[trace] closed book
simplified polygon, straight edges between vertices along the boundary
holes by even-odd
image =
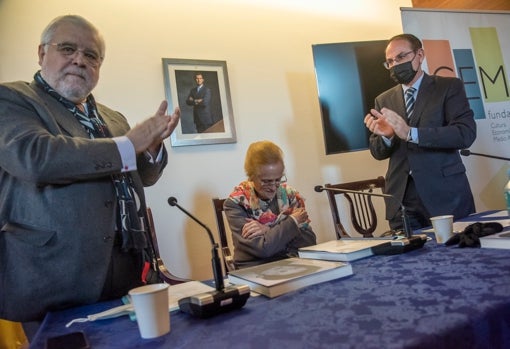
[[[300,248],[298,252],[300,258],[306,258],[337,261],[353,261],[374,255],[372,248],[376,246],[388,243],[389,239],[374,239],[365,238],[361,239],[346,239],[334,240],[306,247]]]
[[[482,237],[479,238],[480,242],[482,248],[487,248],[506,249],[510,249],[510,231],[504,231],[502,232]]]
[[[311,285],[348,276],[353,274],[352,268],[350,264],[341,262],[294,258],[290,258],[237,270],[229,272],[229,282],[233,284],[245,284],[249,285],[252,291],[259,293],[271,298]]]

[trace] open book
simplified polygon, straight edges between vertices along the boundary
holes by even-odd
[[[311,285],[351,275],[353,274],[351,265],[346,263],[329,261],[294,258],[290,258],[237,270],[230,272],[228,277],[231,284],[245,284],[249,285],[251,290],[264,295],[270,298],[276,297],[285,293]]]

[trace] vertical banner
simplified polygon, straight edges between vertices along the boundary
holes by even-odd
[[[430,75],[452,76],[457,77],[463,81],[471,107],[474,112],[477,125],[477,139],[470,149],[473,152],[510,158],[510,73],[510,42],[507,38],[510,28],[510,12],[437,10],[424,9],[402,8],[401,13],[404,32],[414,34],[422,40],[426,57],[423,68]],[[509,165],[502,161],[472,156],[467,166],[469,177],[476,179],[471,181],[478,210],[486,208],[499,208],[494,206],[503,206],[502,187],[506,181],[506,169]]]

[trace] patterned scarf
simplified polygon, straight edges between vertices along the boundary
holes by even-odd
[[[259,198],[256,192],[252,181],[244,181],[235,187],[233,192],[230,194],[229,199],[242,206],[248,213],[249,217],[254,219],[265,225],[273,226],[292,213],[294,208],[305,207],[304,200],[302,196],[294,189],[289,186],[285,183],[280,184],[276,191],[276,198],[277,200],[279,213],[275,213],[270,209],[269,205],[261,205],[264,201]],[[299,228],[304,228],[308,227],[310,220],[306,222],[299,224]]]
[[[139,202],[133,183],[132,177],[127,173],[112,175],[112,179],[115,189],[118,203],[117,226],[121,228],[121,234],[122,250],[126,252],[130,250],[141,250],[147,248],[147,242],[146,233],[142,229],[143,215],[139,215],[139,211],[137,207]],[[91,139],[102,138],[108,138],[112,136],[106,124],[98,112],[94,97],[90,93],[86,102],[87,105],[88,115],[81,111],[74,103],[62,96],[49,85],[42,77],[39,70],[34,76],[36,83],[46,91],[50,95],[61,103],[72,113],[85,129]]]

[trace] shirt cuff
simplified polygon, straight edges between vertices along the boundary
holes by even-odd
[[[155,160],[152,155],[149,151],[145,151],[145,154],[149,162],[152,164],[161,162],[163,157],[163,144],[162,142]]]
[[[384,143],[387,147],[390,147],[392,142],[392,140],[393,136],[392,138],[388,138],[384,136],[381,136],[382,139]]]
[[[116,144],[121,157],[122,165],[121,172],[128,172],[137,170],[136,158],[136,154],[135,149],[133,145],[129,139],[125,136],[116,137],[112,138]]]
[[[410,142],[417,144],[418,144],[419,141],[418,136],[418,129],[414,127],[411,127],[408,134],[407,141]]]

